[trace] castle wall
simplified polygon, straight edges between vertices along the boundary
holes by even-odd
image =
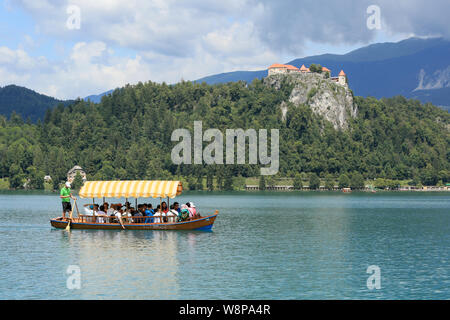
[[[268,70],[268,74],[269,76],[275,74],[284,74],[288,73],[286,68],[272,68]]]

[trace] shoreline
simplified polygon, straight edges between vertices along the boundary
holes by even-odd
[[[213,191],[205,190],[187,190],[184,192],[207,193],[211,192],[216,193],[230,193],[234,192],[257,193],[311,193],[326,193],[324,192],[333,193],[345,193],[349,194],[354,193],[396,193],[419,192],[423,193],[432,192],[439,192],[443,193],[450,192],[450,188],[446,189],[422,189],[400,190],[388,190],[378,189],[374,192],[371,190],[353,190],[345,192],[341,190],[307,190],[309,189],[301,190],[278,190],[274,189],[258,190],[212,190]],[[7,193],[22,193],[26,194],[39,193],[56,194],[60,192],[57,190],[31,189],[0,189],[0,193],[4,192]],[[73,190],[73,191],[77,195],[79,190]]]

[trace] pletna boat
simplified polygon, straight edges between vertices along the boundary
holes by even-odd
[[[128,217],[124,216],[119,219],[116,217],[101,217],[93,215],[83,215],[79,213],[76,200],[74,206],[77,211],[77,217],[58,217],[50,220],[51,225],[56,228],[65,229],[92,229],[113,230],[117,229],[136,230],[211,230],[219,211],[217,209],[214,214],[206,216],[200,216],[183,221],[179,221],[163,222],[162,217],[154,216],[152,220],[160,220],[160,222],[147,222],[153,217]],[[86,181],[80,190],[79,194],[80,198],[91,198],[94,205],[96,198],[103,198],[103,203],[106,198],[135,198],[137,203],[137,198],[160,198],[160,204],[162,198],[167,198],[169,207],[169,199],[174,198],[182,193],[182,183],[179,181]]]

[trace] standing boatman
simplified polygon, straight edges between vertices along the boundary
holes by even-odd
[[[72,209],[70,199],[76,200],[77,199],[73,196],[70,188],[71,186],[69,182],[66,182],[64,187],[61,189],[60,193],[60,197],[62,200],[63,214],[63,218],[65,218],[65,213],[68,212],[69,212],[69,217],[71,217]]]

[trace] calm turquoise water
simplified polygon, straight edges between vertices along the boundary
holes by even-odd
[[[60,200],[55,194],[0,193],[0,267],[0,299],[450,299],[450,193],[351,193],[183,193],[178,202],[194,201],[203,215],[218,209],[220,213],[212,232],[168,231],[128,231],[74,230],[70,233],[52,228],[48,220],[60,214]],[[381,268],[381,290],[368,290],[366,283],[369,276],[366,271],[371,264]],[[68,289],[66,283],[68,265],[80,266],[81,274],[81,289]]]

